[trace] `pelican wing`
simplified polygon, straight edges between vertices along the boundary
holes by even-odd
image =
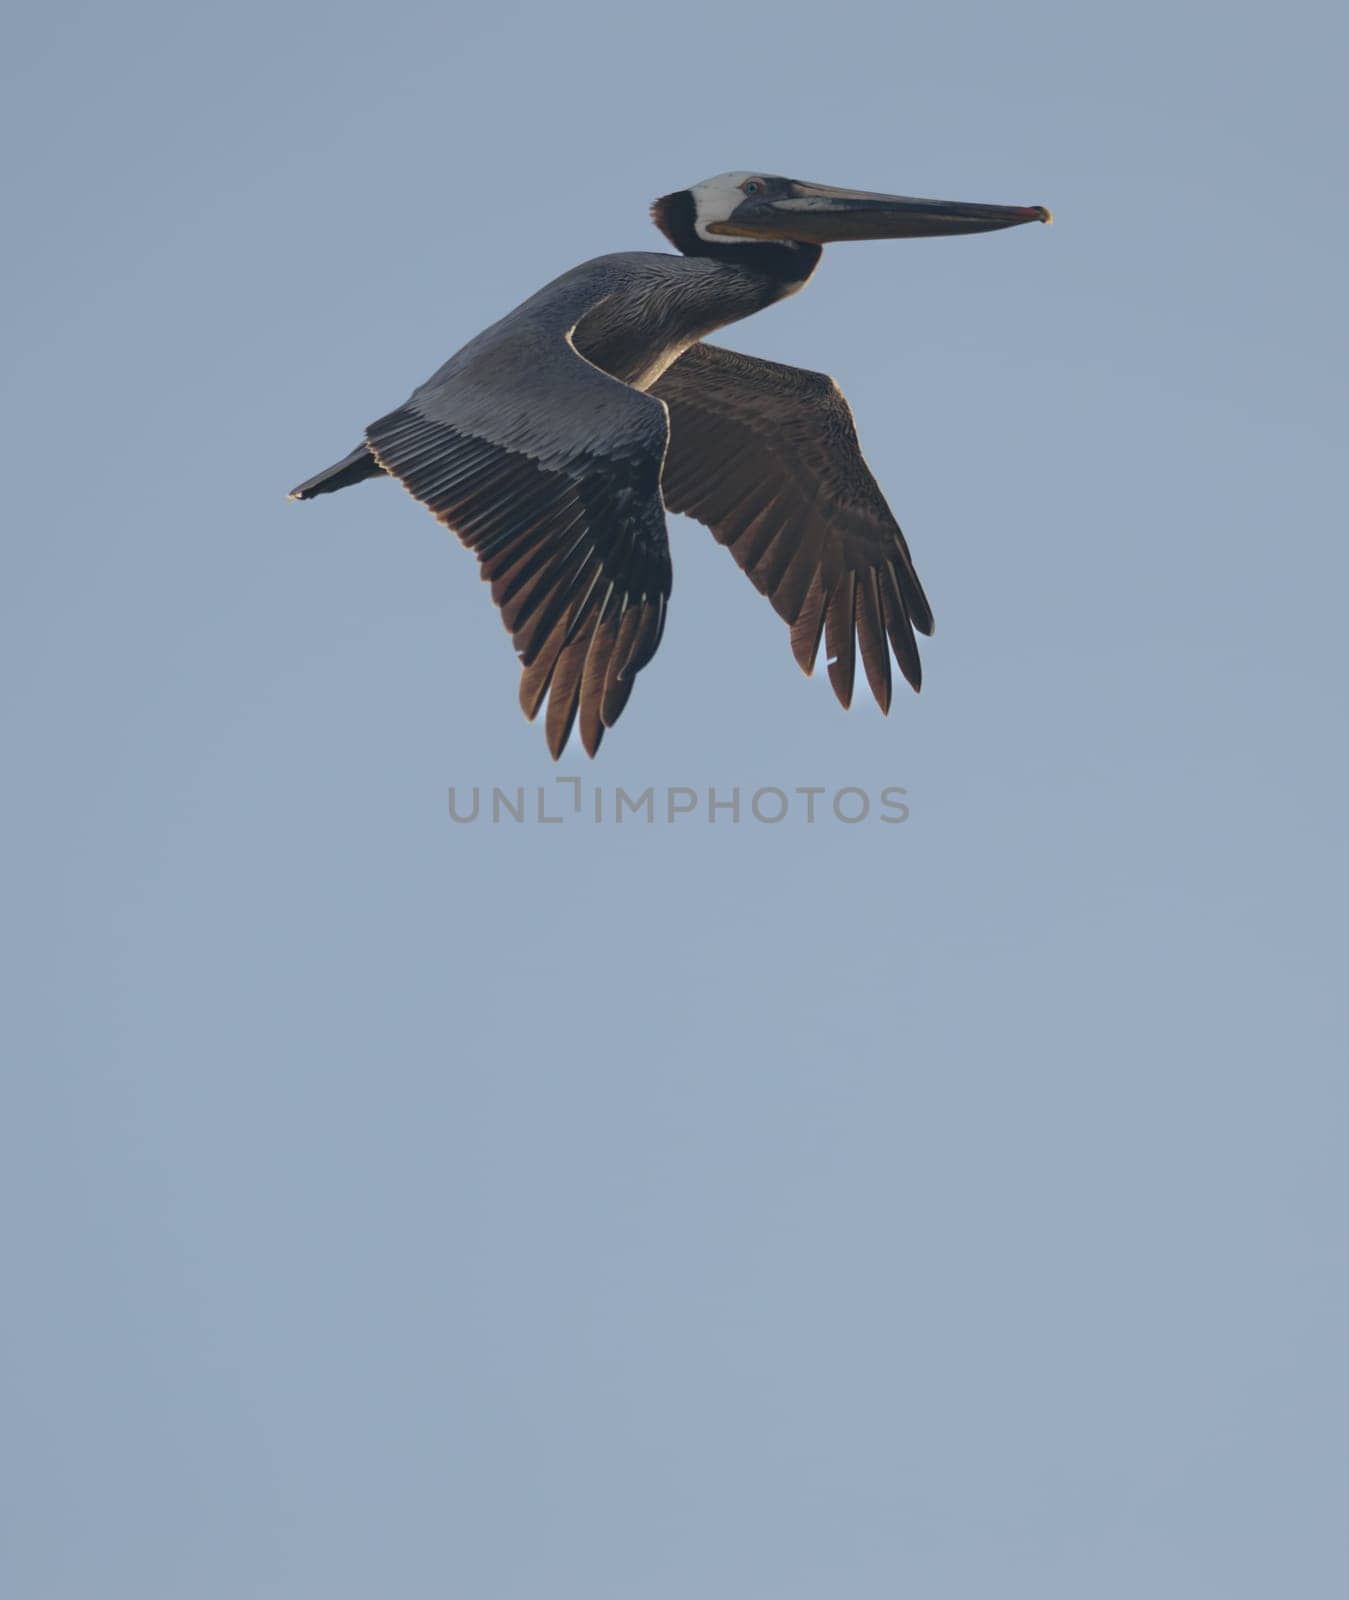
[[[532,721],[547,695],[546,738],[553,757],[560,755],[579,712],[581,741],[592,756],[627,702],[636,673],[654,656],[663,627],[672,574],[659,479],[668,437],[668,416],[662,403],[606,375],[579,355],[569,340],[576,318],[603,298],[604,281],[568,275],[473,341],[400,407],[365,430],[375,459],[473,550],[521,659],[520,705]]]
[[[890,649],[915,691],[922,683],[914,629],[930,635],[934,622],[903,535],[861,454],[850,408],[831,377],[696,343],[651,388],[670,409],[670,443],[662,481],[666,506],[704,522],[790,626],[793,653],[806,674],[810,674],[824,634],[831,685],[845,708],[851,700],[858,643],[872,692],[884,712],[891,700]]]

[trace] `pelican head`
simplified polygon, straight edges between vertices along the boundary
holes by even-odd
[[[924,199],[846,189],[754,172],[733,172],[711,178],[677,194],[656,201],[652,217],[677,247],[691,254],[700,248],[689,237],[690,231],[703,247],[748,242],[813,245],[850,240],[928,237],[992,231],[1031,222],[1050,222],[1052,214],[1043,206],[1004,206]]]

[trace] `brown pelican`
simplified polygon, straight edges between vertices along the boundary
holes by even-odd
[[[915,691],[922,678],[914,630],[930,636],[934,621],[904,537],[861,454],[849,406],[831,378],[702,343],[705,336],[796,292],[809,280],[826,242],[965,234],[1051,220],[1046,208],[965,204],[855,191],[749,172],[735,171],[660,198],[651,217],[680,255],[634,252],[604,255],[566,272],[463,347],[401,406],[371,424],[355,451],[290,492],[303,500],[385,473],[396,478],[474,551],[523,665],[519,701],[532,720],[547,697],[546,737],[556,759],[578,718],[582,745],[593,756],[659,645],[672,581],[665,511],[683,512],[706,524],[790,627],[792,652],[809,675],[824,637],[831,685],[845,708],[851,702],[857,644],[872,692],[884,712],[891,699],[890,651]]]

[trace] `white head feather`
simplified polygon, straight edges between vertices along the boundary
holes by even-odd
[[[736,208],[746,200],[743,184],[755,176],[753,172],[742,171],[722,174],[694,185],[690,191],[694,204],[694,229],[705,241],[719,243],[733,242],[733,236],[711,234],[706,230],[710,223],[728,221]]]

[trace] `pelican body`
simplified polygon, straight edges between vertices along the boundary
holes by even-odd
[[[593,757],[660,642],[672,583],[666,509],[703,521],[789,625],[795,659],[809,675],[824,637],[831,685],[845,708],[851,701],[858,647],[874,698],[888,712],[892,689],[891,654],[915,691],[922,681],[915,632],[931,635],[934,620],[903,535],[862,457],[849,407],[831,378],[706,344],[705,337],[798,291],[808,281],[827,242],[983,232],[1051,218],[1043,207],[985,206],[873,194],[739,171],[657,199],[651,217],[680,254],[629,252],[597,257],[562,275],[464,346],[398,408],[371,424],[358,448],[290,493],[303,500],[379,475],[394,476],[474,551],[521,661],[520,702],[531,720],[547,700],[545,736],[555,759],[577,723],[584,750]]]

